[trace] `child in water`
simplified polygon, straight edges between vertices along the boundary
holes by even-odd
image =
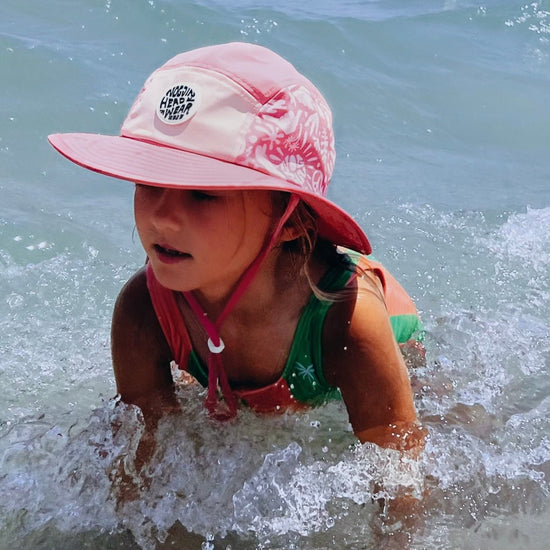
[[[70,160],[91,170],[135,183],[135,223],[149,261],[126,283],[117,300],[112,321],[112,353],[117,389],[123,401],[138,405],[149,419],[176,405],[170,363],[174,361],[208,389],[206,406],[213,417],[223,419],[235,416],[240,405],[262,413],[304,409],[336,398],[344,400],[354,432],[360,441],[403,450],[422,447],[423,431],[417,424],[408,373],[398,344],[413,342],[422,328],[413,303],[392,276],[379,264],[365,257],[372,251],[369,241],[355,220],[325,197],[335,158],[331,111],[318,90],[290,64],[263,46],[234,43],[196,49],[176,56],[150,75],[123,124],[120,135],[56,134],[49,137],[53,146]]]

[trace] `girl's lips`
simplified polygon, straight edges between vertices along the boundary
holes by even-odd
[[[192,257],[190,254],[176,250],[166,245],[155,244],[153,247],[159,260],[165,263],[176,263]]]

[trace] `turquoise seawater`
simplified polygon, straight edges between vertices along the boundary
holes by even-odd
[[[128,548],[257,549],[547,549],[550,533],[550,7],[547,2],[347,0],[310,2],[247,0],[1,0],[0,19],[0,549]],[[115,404],[109,345],[110,315],[119,287],[145,260],[132,225],[132,185],[84,171],[56,154],[46,141],[47,134],[64,130],[115,134],[147,75],[171,56],[193,47],[236,40],[265,44],[288,59],[322,89],[334,112],[338,157],[329,195],[357,218],[371,239],[375,252],[415,298],[427,329],[427,365],[412,372],[418,411],[430,434],[426,452],[418,463],[406,463],[392,453],[355,445],[342,409],[334,405],[293,417],[259,419],[245,412],[236,424],[221,427],[208,422],[195,389],[182,390],[180,397],[186,415],[161,423],[158,448],[140,497],[118,507],[112,491],[118,471],[130,468],[142,427],[137,411]],[[421,496],[417,522],[387,525],[372,499],[382,478],[391,497],[408,488]]]

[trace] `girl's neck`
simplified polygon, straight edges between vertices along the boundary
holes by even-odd
[[[292,254],[277,246],[270,252],[246,290],[229,315],[235,321],[241,323],[256,322],[269,311],[275,309],[284,295],[284,302],[290,306],[299,304],[300,309],[305,304],[311,293],[308,281],[302,270],[297,269],[293,263]],[[204,310],[212,321],[216,321],[238,286],[239,279],[224,288],[208,289],[199,289],[193,292]],[[310,261],[310,271],[316,283],[327,268],[324,264],[313,256]]]

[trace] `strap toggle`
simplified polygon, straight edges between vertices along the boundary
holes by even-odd
[[[216,347],[212,341],[210,337],[209,336],[207,343],[209,349],[211,353],[217,354],[221,353],[224,349],[225,345],[222,339],[220,337],[219,339],[219,343]]]

